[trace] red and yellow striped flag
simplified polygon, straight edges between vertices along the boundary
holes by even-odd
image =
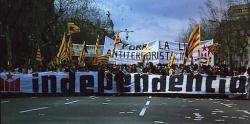
[[[40,63],[42,63],[42,58],[40,48],[38,47],[36,54],[36,60]]]
[[[185,53],[184,64],[186,64],[187,59],[192,55],[193,51],[198,50],[196,49],[200,49],[200,26],[201,25],[197,24],[194,29],[189,38],[187,48],[186,46]]]
[[[121,40],[118,34],[116,34],[115,39],[113,45],[113,47],[111,51],[111,56],[113,56],[115,52],[116,46],[117,45],[122,42],[121,41]]]
[[[148,55],[149,50],[149,46],[148,42],[144,48],[143,48],[142,52],[141,56],[142,54],[141,63],[143,63],[144,65],[146,58],[147,53]]]
[[[85,58],[85,57],[87,50],[86,45],[84,40],[83,47],[80,54],[78,58],[78,63],[84,62]]]
[[[208,51],[208,52],[213,54],[220,48],[220,44],[216,43],[215,44],[208,46],[207,45]]]
[[[104,55],[100,56],[97,56],[96,59],[96,63],[107,64],[108,64],[109,60],[109,55]]]
[[[94,58],[94,64],[96,64],[98,55],[99,45],[100,39],[99,34],[97,37],[95,49]]]

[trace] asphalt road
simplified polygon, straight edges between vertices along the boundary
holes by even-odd
[[[250,124],[250,101],[244,100],[233,100],[211,99],[174,98],[162,97],[148,97],[144,96],[130,97],[121,96],[123,97],[101,96],[92,96],[88,97],[41,97],[23,98],[1,99],[1,124],[56,124],[54,123],[61,124],[162,124],[166,123],[175,124],[201,123],[206,124],[220,123],[231,124]]]

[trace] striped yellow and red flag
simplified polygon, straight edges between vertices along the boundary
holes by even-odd
[[[87,52],[87,49],[85,41],[84,40],[83,47],[80,54],[78,58],[78,63],[84,62],[85,56]]]
[[[94,60],[94,64],[96,64],[98,55],[99,46],[100,38],[98,34],[95,47]]]
[[[115,39],[113,45],[113,47],[111,51],[111,56],[113,56],[115,52],[116,46],[117,45],[122,42],[121,41],[121,40],[118,34],[116,34]]]
[[[96,63],[107,64],[108,64],[109,60],[109,55],[104,55],[100,56],[97,56],[96,59]]]
[[[58,52],[56,57],[59,58],[63,57],[62,56],[62,55],[66,49],[66,45],[67,46],[65,33],[64,33],[62,41]]]
[[[208,46],[207,45],[208,51],[208,52],[213,54],[220,48],[220,44],[216,43],[215,44]]]
[[[200,49],[200,43],[201,45],[200,40],[200,26],[201,25],[197,24],[194,29],[189,38],[187,48],[186,46],[185,53],[184,64],[186,64],[187,59],[192,55],[193,51]]]
[[[42,63],[42,58],[40,48],[38,47],[36,54],[36,60],[40,63]]]

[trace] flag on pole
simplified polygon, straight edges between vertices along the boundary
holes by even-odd
[[[171,54],[171,55],[168,65],[169,68],[173,66],[171,65],[173,65],[175,60],[175,55],[173,51]]]
[[[99,41],[100,43],[99,39],[100,41],[99,37],[100,39],[99,34],[97,37],[95,49],[94,58],[94,64],[96,64],[97,60],[98,53],[99,47]]]
[[[66,49],[67,44],[66,43],[66,39],[65,41],[66,38],[65,33],[64,33],[62,41],[58,52],[56,57],[59,58],[63,57],[62,56],[62,55]]]
[[[72,59],[73,52],[72,47],[73,47],[72,44],[72,40],[70,35],[69,40],[67,44],[67,60],[71,61]]]
[[[143,63],[145,63],[146,56],[149,51],[149,44],[147,43],[145,47],[144,45],[141,55],[142,56],[141,61]]]
[[[220,48],[220,44],[216,43],[215,44],[208,46],[207,45],[208,51],[208,53],[212,53],[213,54]]]
[[[70,35],[74,33],[79,33],[80,32],[80,28],[72,22],[69,22],[68,25],[68,35]]]
[[[186,46],[185,53],[184,63],[185,65],[187,60],[190,56],[191,54],[192,56],[193,51],[198,50],[196,49],[200,49],[200,26],[201,25],[197,24],[194,29],[189,38],[187,48]]]
[[[36,60],[40,63],[42,63],[42,58],[40,48],[38,47],[36,54]]]
[[[87,48],[85,42],[84,40],[83,47],[78,58],[78,63],[84,62],[85,56],[87,52]]]
[[[97,56],[96,59],[96,63],[107,64],[108,64],[109,60],[109,55],[104,55],[100,56]]]
[[[116,34],[113,46],[111,53],[111,56],[113,56],[115,52],[116,46],[117,45],[122,42],[121,41],[121,40],[118,34]]]

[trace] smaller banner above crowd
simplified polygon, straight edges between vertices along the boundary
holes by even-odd
[[[145,42],[145,44],[128,44],[126,45],[121,43],[116,45],[114,52],[114,55],[109,58],[109,63],[114,64],[137,64],[137,63],[142,61],[145,49],[148,46],[147,54],[145,58],[145,62],[151,62],[155,64],[161,63],[162,64],[168,64],[170,60],[171,53],[174,53],[175,64],[181,64],[183,63],[184,55],[184,50],[187,44],[185,43],[174,42],[166,41],[154,41],[152,42]],[[207,40],[205,41],[201,41],[201,47],[200,51],[195,51],[192,56],[193,58],[192,62],[197,63],[206,63],[209,61],[209,65],[214,65],[214,55],[210,53],[209,52],[207,47],[213,45],[213,40]],[[112,51],[114,43],[114,40],[108,37],[105,37],[105,40],[103,53],[104,55]],[[191,60],[188,60],[187,63],[191,63]]]

